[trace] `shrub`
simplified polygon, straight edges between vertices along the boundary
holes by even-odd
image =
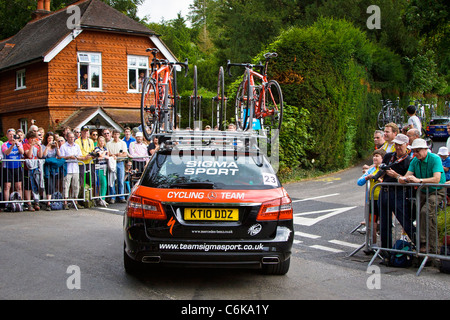
[[[284,100],[290,107],[286,107],[281,142],[282,166],[294,167],[299,166],[307,167],[314,160],[314,167],[325,171],[347,167],[358,158],[365,155],[372,146],[372,135],[376,125],[376,116],[379,108],[380,92],[371,88],[372,78],[370,70],[382,69],[380,65],[373,64],[377,61],[382,64],[385,60],[392,64],[392,59],[374,59],[374,52],[384,53],[367,39],[364,33],[345,20],[337,20],[321,18],[313,26],[302,28],[292,28],[282,33],[275,42],[257,56],[255,61],[263,60],[263,54],[269,51],[278,53],[278,58],[272,61],[269,70],[269,77],[277,80],[282,87]],[[309,123],[297,122],[308,119]]]

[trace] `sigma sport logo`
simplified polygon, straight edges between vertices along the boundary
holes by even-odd
[[[167,195],[167,199],[181,200],[185,199],[194,200],[198,199],[199,200],[207,199],[212,200],[245,200],[245,193],[239,192],[222,192],[218,193],[212,192],[208,192],[186,191],[169,191]]]

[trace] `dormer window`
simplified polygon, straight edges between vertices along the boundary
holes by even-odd
[[[26,87],[26,74],[25,69],[21,69],[23,70],[18,70],[16,73],[16,90],[23,89],[27,88]]]
[[[78,89],[81,90],[94,91],[98,91],[102,90],[102,60],[101,53],[80,52],[77,54],[78,60]]]

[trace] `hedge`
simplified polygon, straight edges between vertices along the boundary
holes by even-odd
[[[270,45],[257,56],[255,61],[263,60],[264,52],[278,52],[278,58],[272,61],[269,70],[269,77],[277,80],[282,87],[284,100],[288,105],[281,135],[282,166],[293,168],[297,166],[305,167],[312,166],[321,170],[328,171],[347,167],[373,147],[372,143],[381,96],[380,90],[373,88],[374,83],[373,72],[377,75],[377,82],[388,83],[394,86],[403,79],[403,74],[394,76],[384,71],[389,65],[399,67],[400,58],[385,48],[381,48],[368,40],[363,32],[347,21],[321,18],[310,27],[292,28],[284,32]],[[303,122],[306,116],[309,123]],[[309,132],[303,132],[307,128]]]

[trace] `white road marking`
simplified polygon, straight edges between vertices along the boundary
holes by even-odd
[[[359,245],[343,241],[337,240],[330,240],[329,243],[335,244],[348,247],[352,248],[356,248],[355,249],[360,247],[361,246],[359,243]]]
[[[295,213],[294,216],[294,224],[296,224],[306,226],[311,226],[321,221],[336,215],[346,212],[355,208],[357,207],[355,206],[351,207],[348,207],[333,209],[314,211],[302,213]],[[316,218],[307,218],[303,216],[310,215],[314,215],[317,214],[323,214]]]
[[[309,247],[312,248],[313,248],[329,252],[336,253],[340,253],[345,252],[341,250],[328,247],[319,245],[313,245]]]
[[[296,236],[308,238],[312,239],[316,239],[321,238],[321,236],[315,235],[310,234],[297,231],[295,233]]]
[[[334,193],[336,194],[325,195],[309,198],[297,200],[292,201],[292,203],[308,201],[313,200],[329,197],[337,196],[341,194],[338,193]]]

